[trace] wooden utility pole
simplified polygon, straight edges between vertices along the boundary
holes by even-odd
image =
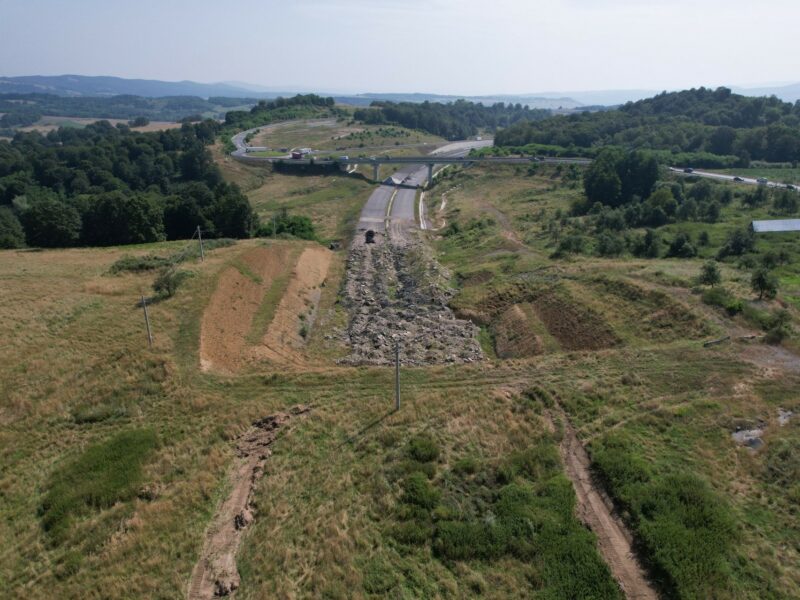
[[[400,411],[400,342],[396,340],[395,347],[395,411]]]
[[[152,349],[153,341],[149,319],[147,308],[146,299],[142,294],[141,299],[143,308],[145,320],[149,347]]]
[[[197,228],[197,233],[199,241],[200,254],[201,258],[201,262],[204,262],[204,250],[202,236],[201,230],[199,224]]]

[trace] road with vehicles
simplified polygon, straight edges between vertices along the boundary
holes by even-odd
[[[668,169],[671,173],[683,176],[689,177],[693,176],[712,179],[720,181],[738,183],[748,185],[761,185],[772,188],[797,189],[797,186],[772,181],[764,180],[760,181],[755,178],[743,177],[736,175],[723,174],[693,169],[690,171],[685,168],[669,167]]]

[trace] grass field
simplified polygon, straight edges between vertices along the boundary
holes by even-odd
[[[62,127],[67,127],[82,128],[99,120],[105,120],[113,125],[122,124],[128,124],[128,121],[123,119],[109,119],[53,116],[44,116],[35,124],[27,127],[19,128],[20,131],[37,131],[44,134]],[[151,121],[148,125],[135,128],[135,131],[144,132],[160,131],[169,129],[180,128],[182,123],[162,121]]]
[[[421,146],[442,143],[442,138],[422,132],[394,126],[376,126],[351,123],[343,119],[324,119],[318,120],[286,123],[254,136],[249,143],[254,146],[265,146],[273,149],[303,147],[309,147],[315,150],[327,150],[341,154],[373,153],[384,150],[407,146]]]
[[[303,402],[313,410],[277,440],[255,493],[257,518],[246,531],[238,560],[242,598],[367,598],[371,597],[622,598],[589,532],[574,513],[575,497],[558,452],[569,422],[591,455],[592,467],[630,528],[650,576],[665,597],[740,599],[800,597],[799,529],[800,418],[779,425],[778,409],[800,411],[800,362],[788,349],[737,340],[754,325],[703,303],[691,288],[703,259],[555,258],[544,222],[580,195],[580,185],[549,167],[532,175],[515,167],[450,169],[426,196],[430,222],[447,224],[428,238],[452,276],[456,312],[478,323],[490,358],[482,364],[402,369],[402,409],[394,413],[392,369],[338,366],[336,359],[348,353],[340,334],[347,317],[339,301],[347,250],[334,251],[305,347],[292,364],[269,358],[233,376],[200,369],[201,322],[224,273],[236,270],[265,289],[249,323],[238,324],[251,345],[265,329],[305,242],[249,240],[211,251],[204,261],[181,264],[191,274],[172,298],[149,304],[155,346],[149,350],[139,298],[152,293],[153,272],[110,274],[111,265],[125,255],[172,254],[185,245],[177,242],[119,248],[0,252],[0,539],[0,582],[8,594],[27,597],[183,598],[208,525],[226,489],[236,439],[254,420]],[[313,217],[324,239],[345,239],[372,185],[342,176],[288,176],[226,160],[215,151],[226,177],[241,184],[264,220],[281,207]],[[270,286],[248,274],[247,255],[285,247],[286,264]],[[742,298],[749,294],[748,279],[733,263],[724,265],[724,286]],[[730,439],[733,431],[762,425],[764,446],[753,452]],[[720,223],[708,226],[713,247],[730,223],[750,217],[735,203]],[[779,302],[793,289],[794,266],[787,264]],[[706,349],[702,342],[728,334],[735,339]]]

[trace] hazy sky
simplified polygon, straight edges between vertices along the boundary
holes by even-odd
[[[748,84],[800,81],[800,54],[796,42],[800,0],[334,0],[0,0],[0,75],[53,74],[67,73],[206,82],[241,81],[273,87],[339,92],[413,91],[466,94],[621,89],[672,89],[703,85]]]

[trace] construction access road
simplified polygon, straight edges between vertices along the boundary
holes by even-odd
[[[410,165],[399,170],[392,175],[393,181],[399,181],[400,185],[382,184],[372,194],[363,208],[357,229],[361,233],[371,229],[378,234],[385,234],[387,223],[397,233],[416,224],[415,205],[417,189],[427,181],[428,167],[424,165]],[[456,157],[467,155],[471,149],[493,145],[493,140],[476,140],[455,142],[441,147],[431,153],[431,156]]]

